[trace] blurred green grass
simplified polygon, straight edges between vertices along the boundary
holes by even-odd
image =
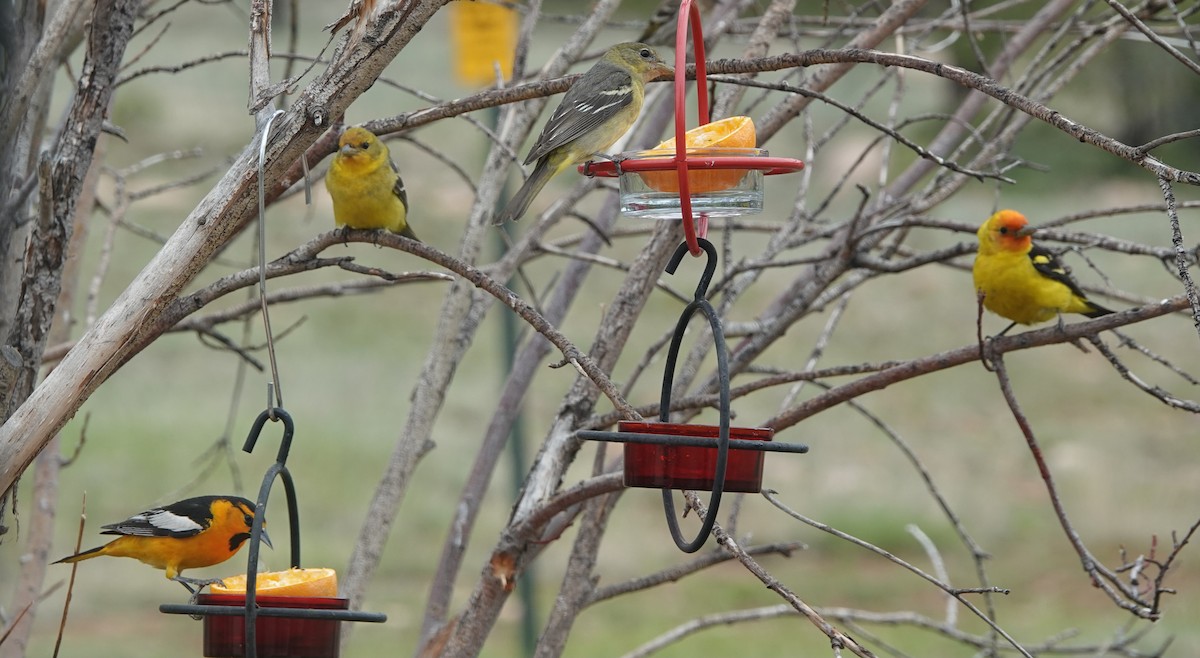
[[[297,419],[297,437],[289,464],[299,486],[305,565],[344,569],[379,475],[406,418],[414,379],[424,359],[445,284],[426,283],[375,294],[280,306],[271,312],[276,330],[303,322],[278,345],[286,406]],[[973,365],[895,385],[860,400],[908,440],[975,538],[994,556],[987,564],[994,584],[1013,590],[996,601],[1001,624],[1024,642],[1036,643],[1067,628],[1079,628],[1078,642],[1100,643],[1129,619],[1089,585],[1052,514],[1035,468],[990,374]],[[1016,390],[1037,430],[1074,521],[1096,556],[1113,566],[1123,545],[1133,555],[1169,544],[1170,533],[1194,522],[1200,485],[1195,418],[1172,411],[1117,379],[1099,355],[1061,346],[1008,357]],[[90,415],[82,458],[63,473],[55,557],[74,546],[79,498],[89,494],[85,547],[97,544],[97,526],[176,497],[235,488],[225,467],[193,489],[179,490],[198,470],[197,458],[222,434],[232,393],[235,360],[200,345],[192,336],[172,335],[155,342],[94,395],[62,434],[69,452]],[[900,453],[878,430],[848,408],[837,407],[779,435],[812,445],[809,456],[768,458],[765,483],[803,513],[867,539],[924,568],[929,561],[904,526],[917,523],[943,550],[956,585],[974,585],[969,558]],[[471,458],[488,419],[478,400],[493,400],[502,377],[497,311],[488,319],[452,387],[433,438],[439,444],[418,469],[364,607],[389,614],[388,624],[355,626],[347,658],[410,652],[416,641],[431,575]],[[108,141],[110,163],[124,167],[156,151],[204,147],[202,158],[157,167],[130,186],[139,189],[218,164],[244,144],[254,129],[245,112],[244,61],[231,59],[171,76],[147,76],[120,91],[113,120],[130,134],[131,144]],[[822,362],[827,365],[921,356],[974,341],[974,309],[968,274],[944,266],[874,280],[856,293]],[[183,600],[179,586],[129,559],[81,564],[62,655],[132,658],[199,652],[200,627],[185,617],[159,615],[157,604]],[[776,576],[812,605],[915,610],[936,618],[944,611],[944,598],[925,583],[874,556],[783,517],[759,497],[747,497],[739,529],[749,543],[804,540],[812,549],[763,561]],[[722,565],[678,583],[597,605],[579,617],[567,656],[618,655],[698,615],[780,602],[737,565]],[[1086,208],[1160,199],[1153,179],[1095,179],[1059,171],[1020,173],[1020,184],[1000,193],[982,184],[936,209],[938,218],[977,222],[996,204],[1022,208],[1037,222]],[[606,585],[686,561],[668,540],[656,491],[626,491],[602,546],[597,572]],[[425,240],[452,252],[469,206],[462,183],[441,166],[415,167],[424,156],[409,143],[392,142],[414,206],[412,221]],[[826,638],[800,618],[787,618],[704,630],[658,655],[812,655],[829,650]],[[174,63],[215,50],[244,47],[245,23],[235,10],[183,6],[168,48],[153,49],[142,63]],[[1168,585],[1179,587],[1152,638],[1176,637],[1169,656],[1200,653],[1199,570],[1188,552]],[[448,98],[466,93],[450,84],[440,17],[391,66],[386,74]],[[328,200],[319,184],[311,210],[296,196],[269,210],[269,257],[276,257],[331,225]],[[509,510],[512,485],[501,471],[494,480],[454,595],[461,607]],[[130,218],[163,234],[173,232],[212,181],[135,203]],[[1178,285],[1144,260],[1089,252],[1122,287],[1161,298],[1178,293]],[[1193,331],[1186,318],[1167,318],[1130,329],[1129,333],[1200,372]],[[585,348],[622,274],[598,270],[563,331]],[[561,369],[544,376],[526,405],[531,453],[575,374]],[[621,381],[649,344],[670,328],[680,305],[659,295],[644,316],[615,377]],[[135,276],[157,246],[122,232],[101,298],[109,301]],[[794,369],[806,358],[828,312],[809,317],[770,350],[764,362]],[[574,534],[570,529],[538,562],[538,614],[548,614]],[[1089,223],[1088,228],[1157,244],[1170,244],[1164,218],[1144,215]],[[379,84],[347,113],[351,123],[426,105]],[[416,131],[414,137],[466,156],[481,146],[454,119]],[[264,402],[266,375],[254,373],[240,397],[232,439],[236,451]],[[871,629],[917,655],[967,655],[962,649],[909,629]],[[235,452],[244,494],[253,493],[278,444],[270,426],[254,456]],[[61,588],[41,606],[29,655],[49,655],[63,597]],[[353,244],[332,250],[387,269],[423,269],[425,264],[403,254]],[[520,656],[515,600],[508,605],[484,655]],[[23,536],[0,545],[0,601],[9,601]],[[286,567],[283,499],[277,490],[268,513],[280,549],[263,556],[268,568]],[[787,281],[782,271],[732,309],[730,321],[750,319],[772,299],[771,280]],[[1044,152],[1083,169],[1108,158],[1084,147],[1068,149],[1056,137]],[[780,390],[734,406],[747,425],[769,417],[783,396]],[[1194,397],[1193,388],[1138,357],[1128,357],[1147,378]],[[306,25],[324,25],[341,8],[304,2]],[[832,156],[815,173],[814,191],[828,190],[840,173]],[[530,61],[542,62],[564,28],[546,26]],[[636,403],[656,400],[657,366],[635,388]],[[790,133],[771,145],[773,154],[802,154],[800,135]],[[933,247],[971,238],[931,232],[914,243]],[[771,179],[772,198],[789,204],[793,182]],[[241,557],[190,576],[238,574]],[[102,231],[97,223],[82,271],[92,272]],[[529,268],[534,281],[547,281],[558,264],[546,261]],[[225,255],[248,263],[251,240],[243,237]],[[630,239],[616,244],[612,254],[628,259],[640,246]],[[762,238],[738,235],[735,249],[750,254]],[[272,287],[343,278],[322,272]],[[193,288],[235,269],[215,265]],[[959,609],[961,627],[980,633],[983,627]],[[591,462],[589,449],[571,474],[582,478]],[[1083,280],[1096,280],[1079,260],[1068,260]],[[47,582],[66,579],[66,567],[54,566]],[[843,148],[849,159],[863,143],[847,139]],[[305,37],[306,52],[319,48],[315,31]],[[558,179],[540,204],[570,183]],[[874,175],[864,168],[854,177],[869,185]],[[22,519],[34,513],[22,494]],[[786,211],[775,204],[763,218]]]

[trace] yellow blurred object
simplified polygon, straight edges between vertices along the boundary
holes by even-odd
[[[745,116],[733,116],[693,128],[685,133],[685,144],[688,149],[714,149],[718,148],[745,149],[756,148],[756,132],[752,118]],[[692,170],[688,173],[689,191],[695,193],[719,191],[733,187],[745,176],[747,170],[723,169]],[[659,192],[679,193],[679,183],[677,173],[672,170],[648,171],[640,173],[647,186]],[[674,157],[677,139],[671,138],[654,147],[653,151],[664,151],[662,157]],[[641,152],[643,156],[656,155],[652,152]],[[717,155],[708,151],[705,155]]]
[[[337,581],[336,572],[329,568],[293,568],[286,571],[259,573],[256,579],[256,594],[266,596],[319,597],[337,597]],[[210,587],[211,593],[225,595],[245,594],[247,581],[246,574],[223,578],[224,586],[218,583]]]
[[[455,57],[455,72],[460,82],[468,86],[487,86],[497,83],[496,66],[498,62],[500,75],[506,80],[511,78],[519,25],[518,12],[511,7],[481,2],[467,2],[461,0],[450,5],[452,47]]]

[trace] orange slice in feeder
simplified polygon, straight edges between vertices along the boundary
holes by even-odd
[[[306,597],[337,597],[337,580],[335,570],[327,568],[293,568],[285,571],[258,573],[256,580],[256,595],[263,596]],[[214,583],[209,590],[214,594],[227,595],[245,594],[247,581],[246,574],[223,578],[224,586]]]
[[[751,149],[756,147],[756,133],[752,118],[745,116],[733,116],[693,128],[685,133],[685,143],[689,152],[695,149]],[[689,190],[693,193],[720,191],[734,187],[746,175],[746,170],[734,169],[705,169],[688,171]],[[679,183],[675,170],[641,172],[645,184],[658,192],[679,193]],[[656,146],[652,151],[666,151],[662,157],[671,157],[675,154],[676,138],[671,138]],[[706,150],[705,155],[717,156],[718,152]],[[658,155],[645,152],[641,155]]]

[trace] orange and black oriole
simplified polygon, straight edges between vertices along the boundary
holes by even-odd
[[[205,586],[220,581],[189,579],[180,575],[183,570],[211,566],[230,559],[250,537],[255,514],[255,504],[245,498],[234,496],[199,496],[136,514],[121,522],[102,526],[102,534],[119,535],[116,539],[104,545],[62,559],[54,563],[72,563],[101,556],[130,557],[156,568],[165,570],[165,576],[180,583],[194,593]],[[270,548],[271,544],[264,528],[262,539]]]

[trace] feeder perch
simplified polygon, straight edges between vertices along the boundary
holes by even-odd
[[[273,408],[260,413],[242,449],[251,453],[267,420],[283,421],[284,432],[276,461],[267,471],[261,485],[249,542],[245,595],[205,594],[198,597],[196,604],[162,604],[159,611],[170,614],[185,614],[204,618],[203,656],[217,658],[338,658],[340,646],[340,625],[342,621],[385,622],[385,614],[348,610],[348,599],[333,597],[305,597],[257,596],[257,567],[265,510],[270,491],[276,478],[282,478],[287,499],[291,547],[291,567],[300,568],[299,525],[294,482],[285,464],[295,429],[291,417],[282,408]]]
[[[610,161],[589,161],[579,166],[580,172],[589,176],[620,177],[622,213],[637,217],[682,220],[688,251],[698,258],[701,249],[695,240],[706,236],[708,217],[723,217],[762,212],[762,176],[796,172],[804,167],[803,161],[787,158],[769,157],[764,149],[686,148],[686,58],[688,27],[693,37],[698,114],[698,121],[702,125],[710,123],[704,46],[699,12],[691,0],[681,0],[678,17],[675,57],[674,101],[675,105],[675,151],[634,151],[620,154]],[[689,173],[705,170],[731,174],[732,183],[728,188],[697,191],[691,189]],[[656,176],[647,176],[647,172],[664,172],[674,170],[678,179],[677,194],[650,183]]]

